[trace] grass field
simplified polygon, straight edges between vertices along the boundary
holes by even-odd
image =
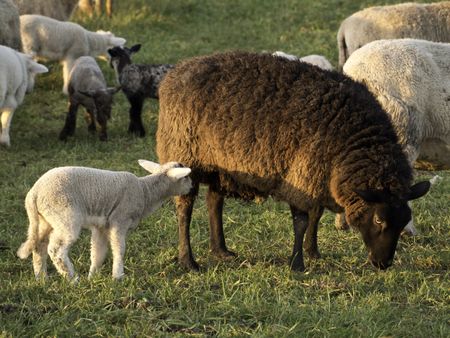
[[[111,281],[111,259],[107,260],[101,274],[92,280],[86,278],[89,266],[89,235],[86,230],[72,249],[71,257],[81,278],[76,286],[61,278],[49,262],[50,274],[47,282],[35,281],[30,260],[20,261],[14,253],[25,238],[28,222],[23,204],[26,193],[44,172],[56,166],[76,165],[128,171],[141,175],[145,174],[136,161],[140,158],[155,160],[155,135],[159,103],[153,100],[146,101],[144,119],[148,134],[143,140],[127,135],[128,104],[122,93],[117,95],[111,120],[108,125],[109,141],[105,143],[89,135],[80,110],[76,135],[64,144],[57,139],[64,122],[68,99],[61,93],[62,79],[61,67],[55,63],[49,63],[50,72],[38,78],[35,90],[17,111],[12,121],[10,149],[0,148],[0,239],[6,246],[0,250],[0,336],[202,336],[383,337],[450,337],[449,277],[450,171],[420,172],[418,178],[429,178],[437,173],[444,178],[427,196],[413,203],[416,225],[420,233],[416,238],[401,238],[393,267],[380,273],[366,263],[367,252],[356,232],[339,232],[333,228],[333,214],[325,213],[319,233],[319,244],[323,258],[315,261],[306,259],[307,272],[292,273],[286,264],[294,242],[288,206],[270,199],[260,204],[226,200],[224,217],[227,245],[239,254],[235,260],[220,263],[208,254],[208,218],[202,190],[194,210],[191,234],[194,253],[203,270],[199,273],[186,273],[176,264],[177,228],[174,207],[170,202],[142,222],[128,237],[125,265],[127,277],[121,282]],[[400,2],[398,1],[310,0],[128,0],[118,2],[113,18],[73,18],[91,30],[109,30],[128,40],[128,44],[143,43],[142,49],[135,57],[135,62],[159,63],[174,62],[187,57],[227,50],[275,51],[279,50],[298,55],[323,54],[337,66],[336,34],[340,21],[355,11],[370,5]],[[105,62],[99,61],[110,84],[114,84],[113,72]]]

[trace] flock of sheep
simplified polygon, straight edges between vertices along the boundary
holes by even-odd
[[[63,63],[64,92],[69,95],[69,112],[59,138],[63,140],[74,134],[77,108],[82,104],[90,115],[89,131],[95,132],[99,125],[101,141],[107,139],[106,122],[111,113],[112,95],[122,89],[130,104],[130,123],[128,131],[142,137],[145,133],[141,118],[144,98],[159,98],[160,108],[157,135],[157,154],[163,165],[143,160],[139,162],[151,175],[139,178],[129,173],[78,167],[55,168],[43,175],[28,193],[25,204],[30,223],[27,240],[18,251],[19,258],[27,258],[32,252],[34,272],[37,277],[46,275],[47,253],[60,273],[70,279],[76,276],[67,253],[84,226],[92,230],[90,278],[99,269],[105,258],[109,239],[113,256],[113,278],[122,278],[126,233],[167,198],[175,196],[179,231],[179,263],[187,269],[198,269],[191,247],[189,229],[193,206],[200,184],[208,184],[207,201],[210,224],[210,247],[212,254],[224,258],[236,255],[227,249],[223,228],[222,212],[225,197],[255,198],[271,196],[289,204],[293,219],[294,243],[290,264],[293,270],[304,270],[303,252],[314,258],[320,257],[317,241],[318,223],[325,208],[338,213],[337,224],[342,227],[350,225],[360,232],[374,266],[384,269],[392,264],[398,239],[404,229],[414,232],[409,201],[425,195],[431,186],[429,180],[413,184],[413,164],[420,158],[440,168],[450,168],[450,2],[427,4],[410,3],[365,9],[352,15],[343,21],[337,35],[339,52],[339,73],[323,56],[313,55],[301,58],[280,52],[266,53],[230,52],[192,58],[176,64],[140,65],[132,64],[131,57],[141,46],[124,47],[126,40],[107,32],[91,32],[76,24],[34,14],[20,15],[12,0],[0,0],[1,9],[9,6],[12,31],[0,30],[0,51],[0,101],[2,130],[0,143],[10,145],[9,127],[13,113],[33,86],[35,74],[46,72],[47,68],[34,60],[53,60]],[[107,87],[101,70],[94,57],[107,54],[120,87]]]

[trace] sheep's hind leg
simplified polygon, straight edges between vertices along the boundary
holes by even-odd
[[[48,248],[48,253],[50,257],[58,272],[65,277],[71,280],[74,278],[75,274],[73,265],[68,256],[68,252],[71,246],[75,242],[76,237],[70,236],[66,236],[69,234],[60,234],[54,231],[50,235],[49,243]]]
[[[12,118],[14,113],[14,109],[8,109],[10,108],[6,109],[3,109],[3,111],[0,111],[1,121],[1,123],[0,144],[2,144],[8,147],[10,146],[10,140],[9,131]]]
[[[291,205],[290,207],[293,220],[294,236],[294,241],[293,252],[290,261],[290,266],[292,270],[300,271],[304,271],[305,269],[303,258],[303,239],[306,231],[308,227],[308,213],[302,211]]]
[[[209,189],[207,193],[207,204],[209,216],[210,238],[210,250],[212,254],[223,259],[237,256],[234,252],[229,251],[226,246],[224,234],[223,229],[223,217],[222,219],[223,211],[224,197],[216,191],[214,191],[209,185]]]
[[[91,244],[91,264],[88,277],[89,279],[93,277],[99,270],[104,262],[108,249],[108,241],[107,234],[102,230],[95,228],[92,229]]]
[[[175,198],[178,222],[178,233],[179,237],[178,250],[178,260],[180,265],[185,268],[189,270],[199,270],[199,266],[194,259],[192,252],[190,241],[190,226],[193,207],[196,196],[198,192],[198,184],[196,184],[192,190],[190,194],[176,197]]]
[[[125,251],[125,246],[126,246],[125,242],[128,226],[124,227],[123,228],[123,224],[119,225],[119,224],[110,225],[112,226],[109,232],[109,237],[113,259],[112,275],[114,279],[122,279],[124,276],[124,265],[123,263]]]
[[[323,207],[312,208],[308,213],[308,227],[306,231],[304,242],[304,248],[306,252],[310,258],[320,258],[320,253],[318,249],[317,238],[318,224],[321,217],[323,213]]]
[[[39,223],[39,242],[36,249],[32,251],[33,259],[33,268],[36,279],[38,279],[42,277],[45,278],[47,277],[47,259],[48,253],[47,253],[49,241],[49,235],[51,231],[51,226],[40,216]]]

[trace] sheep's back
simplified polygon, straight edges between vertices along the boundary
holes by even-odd
[[[157,152],[161,162],[176,160],[196,170],[201,168],[202,172],[225,172],[241,183],[261,187],[268,192],[287,180],[290,185],[298,187],[309,181],[314,181],[325,191],[332,166],[338,157],[342,155],[347,143],[359,131],[370,128],[365,135],[379,135],[392,143],[396,143],[396,136],[386,115],[373,97],[365,87],[336,72],[328,72],[302,62],[295,62],[263,54],[241,53],[227,53],[191,59],[180,64],[165,77],[160,88],[160,111],[157,135]]]

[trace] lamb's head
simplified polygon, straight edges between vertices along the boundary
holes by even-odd
[[[112,33],[108,31],[97,30],[96,33],[104,36],[107,40],[108,45],[107,48],[109,48],[117,46],[121,46],[125,45],[126,41],[126,39],[119,37],[117,37]]]
[[[170,184],[169,190],[173,196],[180,195],[185,195],[189,193],[192,188],[192,179],[188,176],[191,172],[191,169],[183,166],[183,165],[177,162],[168,162],[161,165],[152,161],[142,160],[137,161],[142,167],[153,175],[158,175],[162,174],[166,176],[169,180]]]
[[[108,88],[96,90],[80,91],[80,94],[88,98],[92,99],[93,103],[95,106],[96,114],[99,116],[103,116],[110,120],[111,114],[111,110],[113,101],[113,97],[116,92],[121,89],[118,87],[111,87]]]
[[[25,65],[27,73],[27,90],[26,88],[27,93],[29,93],[33,90],[35,82],[35,75],[37,74],[44,73],[48,72],[48,69],[43,65],[36,62],[32,59],[32,56],[26,54],[20,53],[18,53],[20,57],[23,61]]]
[[[135,45],[134,45],[130,48],[126,47],[118,46],[108,49],[108,53],[110,58],[109,63],[111,67],[111,68],[116,69],[115,66],[117,67],[120,63],[125,65],[131,63],[131,55],[139,51],[141,47],[141,44],[137,44]]]
[[[401,232],[411,219],[411,211],[407,201],[419,198],[427,193],[430,187],[429,181],[425,181],[416,184],[409,188],[409,192],[400,197],[387,190],[354,190],[361,200],[363,206],[359,213],[351,213],[346,207],[346,218],[349,224],[360,231],[364,242],[369,252],[369,259],[372,264],[378,268],[385,269],[392,265],[398,240]]]

